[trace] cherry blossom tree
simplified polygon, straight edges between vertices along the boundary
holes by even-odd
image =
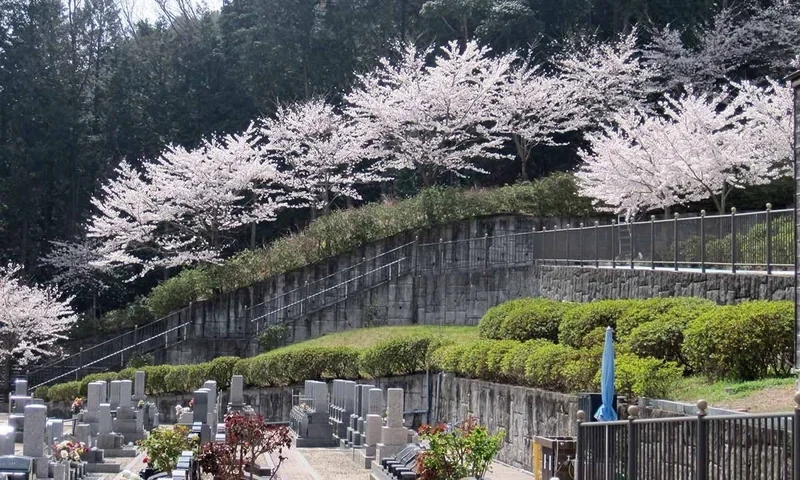
[[[356,127],[334,111],[334,107],[320,99],[279,107],[275,117],[266,120],[261,131],[266,140],[265,154],[283,166],[281,180],[292,193],[294,197],[304,199],[312,208],[312,213],[321,210],[327,215],[332,203],[338,198],[342,197],[354,200],[361,200],[356,185],[379,181],[383,178],[365,166],[371,151],[362,147],[362,137]]]
[[[96,265],[139,265],[143,267],[142,274],[154,268],[216,261],[231,241],[230,234],[253,222],[272,221],[279,210],[286,205],[275,182],[278,175],[273,165],[264,158],[256,144],[259,138],[253,125],[243,135],[227,135],[224,139],[204,141],[199,148],[192,150],[176,147],[169,147],[158,160],[145,164],[142,175],[124,161],[117,170],[117,177],[102,188],[102,196],[92,201],[99,213],[92,219],[88,232],[89,237],[101,239],[102,260]]]
[[[40,259],[40,264],[54,271],[51,281],[70,294],[78,297],[91,298],[92,304],[96,305],[97,297],[108,288],[114,277],[111,268],[106,265],[102,265],[102,258],[94,241],[85,238],[77,242],[55,241],[51,242],[52,247],[51,251]]]
[[[747,84],[739,85],[738,94],[732,88],[710,95],[690,93],[678,96],[667,96],[661,107],[665,115],[634,114],[629,117],[616,116],[615,125],[606,127],[601,133],[587,135],[592,150],[580,153],[585,163],[578,175],[584,194],[595,198],[621,212],[633,213],[653,208],[665,208],[674,204],[712,198],[719,212],[725,212],[727,196],[735,189],[749,185],[764,184],[788,173],[790,105],[787,92],[772,82],[766,90]]]
[[[667,209],[680,201],[667,160],[665,145],[660,142],[663,130],[667,127],[663,118],[643,115],[632,110],[625,114],[615,114],[611,123],[605,125],[601,131],[586,133],[586,137],[592,149],[578,151],[584,163],[577,174],[582,195],[597,199],[600,203],[596,206],[631,216],[639,212],[658,208]]]
[[[581,129],[588,124],[588,113],[586,107],[575,99],[575,92],[570,88],[571,84],[556,76],[544,76],[539,66],[526,64],[511,70],[499,100],[503,117],[498,128],[511,133],[517,155],[521,162],[521,176],[524,181],[529,179],[527,168],[531,153],[535,147],[545,145],[552,146],[557,145],[554,136]]]
[[[22,267],[18,265],[10,264],[0,268],[0,360],[8,366],[12,364],[27,365],[43,357],[53,355],[56,340],[67,338],[63,335],[77,319],[69,305],[71,298],[62,299],[61,291],[55,288],[24,284],[19,277]]]
[[[474,164],[475,159],[503,159],[508,157],[497,152],[505,141],[503,132],[493,128],[502,115],[499,102],[503,86],[514,57],[510,55],[490,57],[490,49],[469,41],[462,50],[456,42],[452,42],[438,50],[433,66],[426,65],[426,58],[434,53],[430,50],[419,50],[409,45],[399,49],[400,60],[395,63],[384,57],[375,71],[359,77],[359,87],[345,98],[350,106],[349,113],[364,136],[365,142],[376,149],[376,155],[383,154],[384,158],[376,164],[378,171],[416,169],[423,185],[430,187],[442,172],[462,173],[468,171],[486,173]]]
[[[609,42],[602,42],[593,37],[580,37],[572,39],[561,54],[557,55],[554,60],[565,82],[570,85],[569,90],[574,93],[573,101],[582,103],[587,107],[592,118],[598,122],[604,121],[616,112],[625,111],[631,108],[642,108],[649,94],[655,91],[655,80],[657,72],[642,60],[642,52],[638,46],[638,30],[634,29],[629,33]]]

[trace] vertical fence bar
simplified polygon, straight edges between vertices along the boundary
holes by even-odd
[[[704,274],[706,270],[705,256],[706,252],[705,229],[705,221],[706,211],[701,209],[700,216],[700,258],[701,270]]]
[[[705,420],[707,404],[704,400],[697,401],[697,409],[696,448],[696,480],[708,480],[708,425]]]
[[[795,394],[794,399],[795,403],[793,419],[792,437],[793,449],[792,461],[793,467],[793,479],[795,480],[800,479],[800,441],[797,437],[800,431],[800,390]]]
[[[599,245],[599,221],[596,220],[594,226],[594,240],[595,246],[594,244],[595,262],[595,268],[599,268],[599,255],[598,251]]]
[[[438,267],[439,271],[442,272],[444,271],[444,245],[443,238],[440,238],[439,243],[439,249],[438,256],[439,258],[437,260],[439,264]]]
[[[674,214],[673,227],[673,251],[674,259],[673,257],[674,266],[674,270],[678,271],[679,267],[678,262],[679,247],[678,246],[678,223],[679,215],[677,212]]]
[[[584,239],[584,224],[582,221],[579,225],[579,258],[580,256],[579,263],[580,267],[584,267],[584,245],[583,247]]]
[[[655,270],[655,215],[651,215],[650,224],[650,248],[651,266],[651,270]]]
[[[83,353],[84,347],[80,347],[78,360],[79,359],[78,365],[78,369],[76,371],[76,381],[81,379],[82,377],[83,363]]]
[[[553,256],[554,264],[558,266],[558,243],[557,239],[558,235],[558,227],[557,225],[553,227],[552,233]]]
[[[638,426],[635,421],[638,417],[639,409],[637,405],[628,406],[628,434],[627,471],[626,480],[637,480],[638,431]]]
[[[771,212],[772,206],[769,202],[766,205],[766,210],[765,214],[766,218],[766,246],[766,270],[768,275],[772,273],[772,217]]]
[[[736,274],[736,250],[737,246],[736,237],[736,208],[732,206],[731,211],[731,249],[730,253],[731,261],[731,272]]]
[[[632,222],[626,220],[626,227],[628,230],[629,235],[630,255],[630,267],[632,271],[635,267],[634,262],[634,253],[633,236],[633,232],[631,224]]]
[[[611,233],[610,237],[611,247],[611,256],[612,268],[616,268],[615,246],[615,232],[616,220],[611,220]]]
[[[489,243],[489,235],[488,231],[486,231],[484,237],[484,271],[488,270],[489,264],[490,266],[489,259],[489,254],[490,250]]]
[[[583,448],[586,441],[584,428],[581,428],[586,418],[586,413],[580,409],[577,413],[578,425],[577,429],[575,469],[575,480],[585,480],[585,476],[583,466],[585,461],[583,453]],[[796,419],[795,424],[800,423],[800,414],[797,409],[795,417]],[[535,471],[536,466],[534,466]]]
[[[566,265],[570,265],[570,243],[571,225],[567,223],[565,233],[566,239],[565,244],[566,242],[566,248],[565,261]]]

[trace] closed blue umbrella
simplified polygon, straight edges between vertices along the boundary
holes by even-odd
[[[613,341],[613,331],[609,326],[605,333],[605,340],[601,368],[601,390],[602,404],[595,413],[594,416],[598,421],[614,421],[618,419],[616,412],[614,409],[615,381],[615,357]]]

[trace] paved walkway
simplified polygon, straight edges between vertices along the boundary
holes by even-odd
[[[358,466],[352,459],[352,449],[344,449],[320,448],[316,449],[301,448],[288,450],[283,454],[287,459],[280,468],[279,473],[280,480],[370,480],[369,472]],[[533,480],[533,474],[493,462],[491,469],[486,478],[488,480]]]

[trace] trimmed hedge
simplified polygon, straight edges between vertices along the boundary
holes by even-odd
[[[507,313],[501,323],[499,338],[512,340],[525,341],[532,339],[544,339],[556,342],[558,338],[559,324],[567,312],[577,305],[573,303],[561,302],[540,298],[538,299],[529,299],[525,302],[521,302],[518,307]]]
[[[577,348],[590,345],[597,342],[595,338],[593,342],[584,342],[584,337],[597,329],[604,329],[609,326],[616,329],[618,321],[635,302],[631,300],[601,300],[578,305],[566,312],[560,324],[558,339],[560,343]]]
[[[771,375],[788,375],[791,371],[794,355],[794,303],[789,301],[754,301],[732,306],[724,306],[711,310],[690,322],[684,333],[685,337],[682,352],[690,366],[696,371],[715,379],[729,379],[752,380]]]
[[[618,392],[631,396],[664,396],[684,372],[698,372],[713,378],[750,380],[770,375],[786,375],[792,370],[794,349],[794,305],[791,301],[771,302],[759,301],[719,307],[711,306],[705,301],[678,299],[603,301],[576,306],[521,299],[499,306],[482,326],[482,332],[499,335],[498,325],[514,335],[531,324],[517,321],[504,322],[519,312],[549,312],[564,309],[559,339],[579,343],[578,348],[565,341],[559,344],[543,338],[526,340],[504,339],[445,340],[429,334],[391,338],[362,350],[351,346],[295,345],[278,349],[250,358],[223,357],[198,365],[164,365],[143,367],[147,377],[146,391],[149,395],[191,392],[209,378],[216,380],[221,388],[227,388],[232,374],[242,374],[249,386],[285,386],[312,379],[384,377],[417,373],[429,369],[453,372],[465,377],[565,391],[592,391],[598,388],[603,339],[606,323],[631,329],[617,344],[617,372]],[[70,401],[77,396],[85,396],[90,381],[133,378],[135,369],[128,368],[120,372],[92,374],[78,382],[70,382],[37,389],[37,395],[55,400]],[[571,324],[576,331],[566,330]]]
[[[683,375],[683,369],[674,362],[669,362],[649,357],[640,357],[630,354],[622,354],[617,357],[615,363],[615,388],[618,394],[624,395],[629,399],[634,399],[639,397],[662,398],[668,396]],[[596,379],[599,384],[600,371],[598,371]]]
[[[536,301],[530,298],[521,298],[505,302],[488,309],[479,322],[479,329],[481,337],[488,339],[504,339],[502,332],[501,334],[503,324],[509,314],[529,303]]]

